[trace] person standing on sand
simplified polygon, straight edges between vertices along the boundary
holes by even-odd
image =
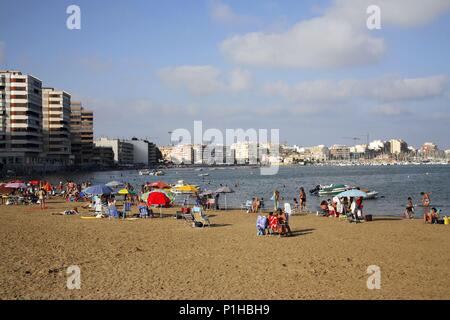
[[[40,208],[41,210],[45,209],[45,205],[46,191],[45,192],[44,188],[40,188],[40,190],[38,192],[38,196],[40,203]]]
[[[431,202],[430,193],[420,192],[422,193],[420,193],[422,197],[421,201],[422,203],[424,215],[426,213],[428,213]]]
[[[408,200],[405,212],[405,218],[410,219],[414,219],[414,205],[411,197],[408,197]]]
[[[306,194],[303,187],[302,188],[301,186],[299,195],[300,203],[300,211],[303,212],[306,208]]]
[[[279,207],[280,194],[278,190],[275,190],[273,195],[274,207],[274,211],[277,211]]]

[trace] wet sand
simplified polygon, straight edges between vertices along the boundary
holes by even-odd
[[[209,211],[213,227],[193,228],[183,221],[168,217],[177,209],[164,209],[165,218],[131,220],[83,219],[78,216],[56,216],[51,213],[71,209],[73,205],[53,200],[48,205],[49,209],[41,211],[38,206],[0,206],[0,295],[1,299],[284,299],[450,299],[450,225],[426,225],[420,220],[411,221],[384,219],[358,224],[310,215],[291,217],[291,226],[295,236],[284,238],[273,236],[257,237],[255,227],[256,215],[238,211]],[[81,270],[81,290],[67,290],[67,267],[77,264]],[[368,290],[366,283],[368,278],[367,267],[375,264],[381,269],[381,290]]]

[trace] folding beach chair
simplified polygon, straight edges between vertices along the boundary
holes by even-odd
[[[252,201],[250,200],[246,200],[246,202],[242,204],[241,203],[241,208],[242,210],[246,210],[248,212],[252,207]]]
[[[119,213],[116,207],[116,206],[112,205],[114,206],[108,207],[106,205],[105,210],[106,214],[108,215],[109,219],[112,218],[119,218]]]
[[[199,222],[202,223],[202,226],[205,227],[205,225],[211,226],[211,224],[207,216],[203,214],[201,208],[199,207],[194,207],[192,210],[195,222]]]
[[[185,222],[191,226],[193,226],[194,222],[195,222],[194,219],[193,215],[190,213],[183,213],[182,216],[183,217]]]
[[[140,218],[148,218],[149,214],[148,209],[146,206],[141,206],[137,209],[139,209],[139,214]]]
[[[126,217],[128,212],[131,212],[132,203],[130,202],[125,202],[123,206],[122,217],[124,220]]]

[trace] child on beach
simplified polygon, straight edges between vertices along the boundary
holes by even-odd
[[[268,221],[266,216],[262,215],[258,215],[256,225],[257,230],[257,234],[258,236],[262,236],[266,234],[266,232]]]
[[[411,197],[408,197],[408,200],[405,212],[405,218],[410,219],[414,219],[414,205]]]

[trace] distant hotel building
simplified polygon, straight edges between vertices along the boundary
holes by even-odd
[[[25,75],[18,71],[0,71],[0,163],[15,166],[32,166],[40,164],[42,161],[42,81],[30,75]]]
[[[158,160],[157,148],[155,144],[146,140],[140,140],[136,138],[131,138],[133,139],[126,141],[133,145],[133,163],[135,164],[149,166],[153,166],[157,164]]]
[[[93,150],[94,146],[93,139],[93,112],[82,107],[81,102],[71,102],[70,128],[71,136],[71,150],[74,157],[74,164],[80,166],[84,166],[92,164],[91,162],[93,155]]]
[[[108,147],[112,148],[114,155],[114,163],[120,165],[133,165],[134,161],[134,145],[129,142],[118,139],[109,139],[103,137],[94,141],[95,147]]]
[[[333,160],[349,160],[350,158],[350,149],[348,146],[342,145],[332,145],[329,150],[330,154],[330,158]]]
[[[46,163],[53,165],[66,166],[71,164],[71,138],[70,134],[71,96],[67,92],[55,90],[54,88],[42,88],[42,101],[43,119],[42,123],[43,127],[43,148],[46,158]]]
[[[393,154],[397,154],[395,155],[406,153],[408,152],[408,146],[406,142],[404,140],[400,139],[394,139],[390,140],[390,153]]]

